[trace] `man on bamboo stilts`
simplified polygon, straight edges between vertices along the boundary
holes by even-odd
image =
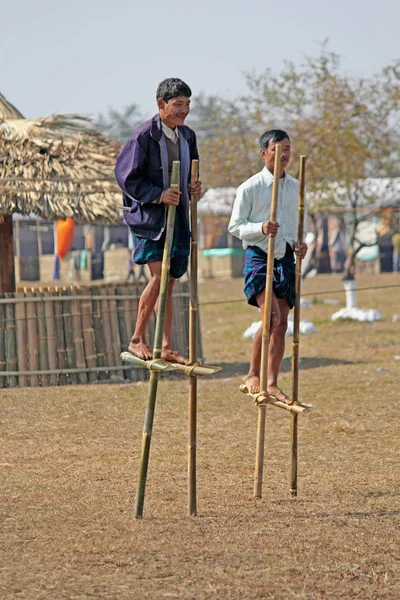
[[[269,130],[260,137],[260,152],[265,165],[262,171],[256,174],[239,186],[236,197],[229,225],[229,232],[240,238],[246,251],[244,272],[245,280],[244,290],[249,304],[258,307],[263,311],[265,296],[268,236],[275,236],[274,272],[269,345],[268,352],[268,384],[266,390],[260,390],[260,379],[262,336],[262,326],[256,333],[254,337],[250,368],[247,376],[246,383],[249,392],[254,394],[262,391],[266,391],[276,400],[291,404],[292,400],[278,387],[278,379],[284,352],[288,315],[295,302],[295,255],[304,258],[307,251],[306,243],[297,244],[299,182],[285,172],[292,154],[289,135],[283,130]],[[281,146],[280,175],[277,214],[277,222],[269,221],[275,157],[275,147],[278,142]]]
[[[191,160],[199,158],[195,133],[183,124],[190,111],[191,90],[187,84],[176,78],[168,78],[158,85],[156,96],[159,112],[151,119],[136,128],[118,156],[115,170],[116,178],[123,192],[124,218],[131,230],[133,238],[133,259],[136,264],[148,264],[151,277],[140,299],[136,326],[128,350],[143,360],[152,359],[152,352],[146,340],[147,324],[157,304],[159,294],[163,251],[164,247],[167,207],[173,205],[177,206],[171,259],[164,335],[161,359],[188,365],[188,361],[172,345],[173,310],[172,293],[175,280],[183,276],[187,270],[190,250],[189,203],[190,194],[201,195],[201,181],[190,186],[190,172]],[[180,160],[180,190],[170,188],[170,180],[173,161]]]

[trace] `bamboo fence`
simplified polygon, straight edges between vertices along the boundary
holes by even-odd
[[[0,295],[0,388],[54,386],[112,381],[142,381],[149,378],[148,368],[136,368],[132,364],[122,365],[120,353],[126,351],[132,334],[137,313],[139,299],[146,283],[128,284],[124,282],[94,286],[38,288],[19,288],[17,292]],[[189,351],[189,281],[176,282],[174,293],[175,301],[180,308],[174,313],[174,340],[179,351],[188,357]],[[155,317],[152,317],[149,329],[149,343],[153,344]]]

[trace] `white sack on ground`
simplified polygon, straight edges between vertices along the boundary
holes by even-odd
[[[382,316],[380,312],[373,309],[361,309],[353,307],[354,308],[344,308],[338,311],[331,316],[331,320],[334,321],[341,319],[345,319],[354,320],[362,322],[371,322],[379,320],[382,320]]]

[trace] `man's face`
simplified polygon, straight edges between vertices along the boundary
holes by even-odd
[[[280,177],[282,177],[286,168],[289,163],[291,155],[291,148],[289,139],[285,138],[280,142],[269,142],[267,150],[261,149],[260,153],[264,160],[266,168],[273,174],[274,173],[275,155],[275,148],[277,144],[281,144],[280,167]]]
[[[182,126],[190,111],[190,98],[183,96],[179,96],[166,102],[160,98],[158,100],[158,104],[161,118],[164,123],[171,128],[178,126]]]

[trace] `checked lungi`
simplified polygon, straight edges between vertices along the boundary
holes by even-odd
[[[244,272],[245,282],[244,290],[248,303],[254,306],[258,306],[256,298],[266,287],[267,253],[257,246],[250,246],[246,248]],[[295,298],[295,263],[293,250],[289,244],[287,244],[284,258],[274,260],[273,277],[273,290],[277,299],[285,299],[288,303],[290,308],[294,308]]]

